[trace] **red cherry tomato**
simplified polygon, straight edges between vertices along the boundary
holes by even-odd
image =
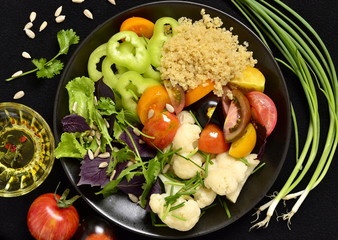
[[[277,122],[277,110],[275,105],[271,98],[269,97],[265,94],[261,92],[257,91],[251,91],[253,92],[249,92],[246,96],[249,101],[250,107],[251,107],[252,119],[256,121],[265,127],[267,136],[269,136],[275,127],[275,126]]]
[[[52,240],[66,240],[70,239],[75,233],[78,227],[79,223],[79,216],[77,211],[75,207],[69,206],[64,208],[60,208],[56,199],[60,200],[60,195],[51,193],[46,193],[36,198],[32,203],[28,211],[27,218],[27,222],[28,228],[32,236],[36,239],[45,240],[45,239]]]
[[[155,111],[155,115],[149,119],[145,124],[142,132],[148,136],[150,136],[153,138],[142,136],[142,138],[145,142],[151,146],[156,147],[160,149],[163,149],[169,145],[173,140],[176,134],[179,125],[179,121],[176,115],[169,112],[165,112],[157,113]]]
[[[115,231],[115,227],[113,226],[103,218],[95,216],[91,216],[81,222],[79,227],[77,231],[72,239],[75,240],[117,240],[117,236]]]
[[[224,137],[223,132],[220,127],[219,128],[216,124],[208,123],[202,131],[198,142],[198,147],[201,151],[209,153],[214,153],[216,154],[225,152],[229,150],[230,145],[231,144],[226,142]]]

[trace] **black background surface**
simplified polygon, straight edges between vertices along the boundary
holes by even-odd
[[[58,47],[56,40],[56,32],[62,29],[73,28],[82,39],[107,19],[120,12],[143,3],[152,2],[148,0],[116,0],[115,6],[104,0],[87,0],[81,4],[72,3],[71,0],[57,0],[53,1],[39,0],[4,0],[0,8],[1,37],[0,50],[0,102],[6,102],[13,101],[25,104],[39,112],[52,127],[53,120],[53,109],[55,96],[60,76],[56,76],[52,79],[37,79],[34,74],[9,82],[3,81],[18,70],[28,70],[33,68],[30,61],[21,57],[22,51],[27,51],[35,58],[45,57],[49,59],[57,53]],[[267,228],[249,231],[251,225],[253,210],[231,225],[214,233],[198,238],[199,239],[318,239],[338,239],[338,199],[337,174],[338,168],[337,154],[325,178],[319,186],[312,191],[298,212],[291,220],[291,230],[289,230],[285,221],[276,221],[276,213]],[[71,195],[77,194],[67,178],[59,161],[56,159],[52,172],[42,185],[30,193],[20,197],[10,198],[0,198],[0,240],[16,240],[31,239],[26,224],[26,215],[31,202],[41,194],[54,191],[58,183],[61,182],[60,189],[71,188]],[[295,1],[287,0],[285,2],[299,13],[315,28],[326,44],[332,56],[334,63],[338,64],[338,33],[338,18],[336,14],[338,7],[338,0],[299,0]],[[308,113],[301,87],[293,75],[283,69],[290,96],[296,110],[301,129],[300,134],[301,141],[305,139],[305,130],[307,129]],[[278,191],[283,185],[294,166],[294,142],[292,139],[289,153],[281,172],[270,192]],[[232,6],[230,1],[218,0],[209,1],[195,0],[195,2],[206,4],[225,11],[246,23],[239,13]],[[32,40],[25,35],[23,28],[29,20],[30,11],[37,11],[37,18],[34,22],[33,29],[36,33],[36,38]],[[81,219],[96,214],[80,199],[73,204],[79,211]],[[147,238],[116,227],[120,239],[147,239]],[[62,14],[66,15],[66,20],[62,23],[57,24],[54,20],[54,12],[60,5],[64,6]],[[277,209],[278,215],[291,209],[294,201],[289,201],[285,208],[281,202]],[[93,20],[87,19],[83,14],[83,10],[87,8],[95,15]],[[20,90],[25,90],[25,96],[18,100],[13,100],[14,94]],[[39,26],[45,19],[49,24],[43,32],[38,32]],[[66,63],[77,46],[73,46],[68,55],[60,58]],[[324,123],[327,122],[326,111],[320,112]],[[265,198],[260,203],[264,203],[269,199]]]

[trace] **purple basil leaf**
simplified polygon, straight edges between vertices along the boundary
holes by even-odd
[[[114,169],[116,172],[113,178],[114,181],[126,167],[128,163],[128,161],[124,161],[126,162],[117,163]]]
[[[66,116],[62,119],[62,123],[64,132],[74,133],[75,132],[83,132],[91,129],[87,122],[85,118],[77,114],[71,114]]]
[[[258,154],[257,159],[261,160],[265,151],[266,142],[267,142],[266,128],[262,125],[257,122],[252,123],[254,124],[256,130],[257,136],[256,146],[255,147],[254,152],[257,152]]]
[[[90,159],[88,155],[87,154],[83,160],[82,159],[80,170],[80,179],[77,185],[79,186],[88,184],[92,186],[100,186],[102,189],[109,181],[109,177],[106,173],[107,169],[107,167],[103,168],[99,168],[100,163],[105,162],[109,163],[109,158],[102,159],[97,157],[92,160]]]
[[[136,197],[140,197],[141,196],[143,191],[142,187],[145,181],[145,179],[143,175],[135,175],[129,182],[127,179],[123,179],[117,186],[120,190],[126,194],[128,194],[130,193],[136,196]]]
[[[144,143],[140,143],[141,137],[142,136],[137,136],[134,132],[131,127],[128,127],[127,129],[131,135],[135,144],[135,145],[138,150],[141,157],[152,158],[156,156],[156,150],[148,145]],[[124,132],[120,135],[120,139],[128,145],[132,151],[135,151],[134,145],[132,144],[131,140],[126,132]]]
[[[102,97],[106,98],[110,98],[114,101],[115,100],[115,96],[114,93],[111,88],[104,83],[102,79],[101,79],[97,81],[95,85],[95,94],[98,100],[99,99]]]
[[[151,209],[149,205],[149,200],[151,195],[154,194],[161,194],[162,192],[161,185],[159,179],[160,178],[157,178],[151,189],[148,194],[148,198],[147,198],[148,200],[145,207],[146,211],[151,211]]]

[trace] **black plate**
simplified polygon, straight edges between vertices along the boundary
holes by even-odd
[[[291,127],[291,121],[288,95],[285,83],[280,70],[271,53],[256,36],[248,28],[228,14],[207,6],[189,2],[166,1],[164,2],[155,2],[130,9],[111,18],[97,28],[83,41],[71,58],[63,73],[57,94],[54,111],[54,130],[56,142],[59,142],[62,131],[61,120],[68,112],[68,96],[65,87],[68,81],[79,76],[87,75],[87,61],[91,52],[101,44],[107,42],[112,35],[117,32],[122,21],[131,16],[140,16],[155,21],[162,16],[169,16],[177,19],[182,16],[197,20],[201,18],[200,11],[203,7],[213,17],[217,16],[222,19],[226,28],[234,27],[233,33],[238,35],[240,42],[249,41],[249,50],[254,51],[254,57],[259,60],[257,66],[265,75],[267,80],[266,85],[266,93],[275,101],[278,111],[278,123],[273,133],[269,137],[263,160],[267,163],[265,167],[250,177],[243,189],[236,203],[229,206],[233,218],[227,219],[223,209],[219,206],[211,208],[200,220],[198,224],[191,230],[187,232],[181,232],[167,228],[160,228],[152,226],[150,216],[141,208],[129,200],[125,195],[117,194],[104,199],[94,194],[99,189],[88,186],[76,186],[79,179],[79,161],[72,159],[61,159],[64,169],[70,180],[89,205],[106,218],[126,229],[151,237],[166,238],[182,238],[195,237],[210,233],[231,224],[252,209],[266,194],[274,182],[279,173],[288,149]]]

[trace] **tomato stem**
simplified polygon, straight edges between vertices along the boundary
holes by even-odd
[[[60,182],[59,182],[54,193],[54,198],[57,203],[57,206],[62,209],[63,208],[67,208],[73,205],[73,204],[77,199],[81,197],[80,195],[76,195],[73,197],[69,199],[67,199],[69,192],[71,190],[67,189],[62,193],[61,197],[57,197],[59,196],[56,194],[58,188],[60,184]]]

